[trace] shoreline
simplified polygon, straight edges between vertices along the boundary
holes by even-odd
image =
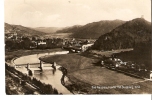
[[[67,85],[66,82],[64,83],[65,85],[62,84],[62,81],[61,83],[64,87],[68,89],[71,93],[76,94],[99,94],[97,93],[102,94],[107,94],[114,93],[114,91],[119,91],[119,95],[120,94],[123,94],[124,92],[129,93],[128,91],[124,90],[120,90],[120,92],[118,89],[114,90],[111,90],[111,92],[108,92],[104,90],[102,91],[95,90],[91,89],[91,85],[92,87],[93,85],[94,84],[86,83],[86,81],[80,81],[82,80],[75,78],[77,77],[71,76],[69,75],[71,74],[63,74],[62,77],[60,78],[65,77],[63,78],[67,77],[69,82],[72,83]],[[47,57],[48,56],[43,56],[43,58]],[[46,61],[44,61],[41,59],[44,63]],[[133,92],[131,91],[129,92],[131,93]],[[63,68],[67,69],[64,67],[63,67]],[[71,80],[72,77],[73,80]],[[50,56],[52,55],[47,55]],[[61,63],[60,65],[62,66]],[[63,71],[61,72],[63,73]],[[145,84],[147,84],[146,82]]]
[[[83,77],[88,77],[83,73],[88,72],[87,71],[91,72],[88,70],[90,69],[86,70],[88,69],[84,67],[84,72],[83,72],[83,68],[78,68],[78,70],[73,69],[76,67],[80,67],[76,65],[71,65],[73,63],[78,61],[73,59],[79,59],[79,58],[75,56],[77,55],[69,56],[71,55],[70,53],[68,57],[68,55],[66,56],[56,56],[51,58],[51,56],[49,59],[49,57],[42,60],[48,62],[54,59],[54,58],[58,59],[54,61],[59,61],[60,65],[61,65],[68,69],[68,71],[72,71],[68,73],[67,76],[69,79],[69,81],[73,84],[69,84],[66,86],[70,91],[74,92],[78,92],[78,94],[105,94],[116,93],[113,91],[117,91],[120,94],[122,94],[126,92],[126,93],[128,92],[133,93],[133,91],[129,91],[123,90],[118,91],[118,89],[114,90],[114,89],[110,91],[100,91],[91,89],[91,86],[95,85],[90,81],[86,81],[85,78],[83,82],[81,79],[83,76],[81,76],[84,75],[85,76]],[[122,72],[121,73],[114,70],[112,70],[105,68],[109,71],[107,72],[113,73],[113,71],[116,75],[120,76],[122,75],[124,77],[131,77],[128,79],[130,79],[127,84],[129,85],[135,82],[137,81],[135,80],[142,79],[143,81],[143,78],[136,78],[133,74],[133,76],[127,74],[127,75]],[[94,57],[90,56],[94,54],[92,54],[88,55],[82,54],[82,56],[80,58],[82,57],[83,59],[83,61],[79,60],[83,63],[85,61],[87,61],[87,59],[84,60],[83,55],[87,57],[88,58],[92,58],[97,59],[95,58],[99,59],[101,57]],[[100,69],[102,70],[100,66],[98,64],[97,67],[93,67],[95,68],[94,70],[98,72],[101,72],[96,70]],[[123,84],[122,85],[125,83],[125,78],[122,83],[121,82],[119,83],[118,81],[118,84]],[[70,67],[66,67],[67,64]],[[80,75],[79,74],[82,72],[82,74],[82,75]],[[134,81],[131,82],[132,78]],[[141,92],[139,91],[138,91],[139,93]],[[67,62],[66,64],[64,63]],[[144,90],[143,87],[142,89]],[[90,59],[89,61],[91,61]],[[146,82],[145,84],[147,84]],[[114,85],[113,83],[112,85]],[[64,60],[65,59],[67,60]],[[71,62],[72,60],[72,63]],[[74,76],[75,75],[77,76]],[[104,78],[104,75],[103,76]],[[91,83],[88,83],[89,82]],[[138,82],[137,83],[138,85]],[[104,87],[104,84],[103,85]]]
[[[10,62],[5,61],[5,63],[12,67],[15,67],[15,65],[14,61],[19,58],[22,57],[32,55],[38,54],[42,54],[45,53],[43,54],[48,53],[48,54],[51,53],[55,53],[53,55],[57,53],[56,52],[62,52],[62,50],[58,50],[60,51],[54,51],[50,52],[52,51],[48,52],[49,51],[46,52],[38,53],[26,55],[21,56],[23,55],[21,55],[17,57],[16,56],[11,59]],[[41,57],[50,56],[52,56],[50,55],[45,55],[43,56]],[[40,56],[38,59],[41,60],[39,58],[41,58]],[[63,84],[62,85],[67,89]],[[70,92],[73,94],[72,92],[68,90]],[[62,72],[61,69],[60,71]],[[65,50],[64,49],[64,51],[65,51]],[[63,53],[61,53],[61,54],[62,54]],[[23,74],[24,74],[24,73],[23,72]],[[28,74],[28,76],[29,76],[29,75]],[[61,78],[62,78],[62,77],[61,76]],[[41,80],[40,79],[40,81],[41,81]],[[51,85],[51,84],[50,83],[50,85]]]

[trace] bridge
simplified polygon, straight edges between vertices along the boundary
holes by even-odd
[[[44,71],[42,70],[56,69],[62,66],[57,65],[55,62],[53,64],[49,63],[46,63],[40,60],[40,63],[34,63],[20,64],[15,64],[15,68],[22,68],[23,67],[28,69],[26,70],[31,70],[32,71],[37,70]]]

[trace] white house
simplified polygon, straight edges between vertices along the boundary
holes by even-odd
[[[38,45],[42,45],[47,43],[45,42],[42,41],[38,42]]]
[[[87,49],[93,45],[93,43],[89,44],[82,45],[82,50],[83,52],[87,50]]]

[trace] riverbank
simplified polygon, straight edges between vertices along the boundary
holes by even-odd
[[[22,95],[27,93],[27,91],[30,91],[26,88],[22,87],[19,83],[14,80],[12,76],[11,77],[7,71],[6,70],[5,75],[6,89],[6,94],[9,95],[19,95],[17,94]],[[31,94],[31,93],[30,92],[30,94]]]
[[[58,48],[57,49],[53,49],[41,50],[21,50],[9,52],[6,51],[5,54],[5,62],[9,65],[13,65],[11,64],[13,59],[16,58],[23,56],[35,54],[46,53],[60,51],[62,51],[62,49]],[[8,94],[9,94],[13,93],[10,91],[13,91],[9,88],[9,84],[8,81],[9,83],[11,79],[11,81],[14,85],[13,84],[14,88],[16,84],[17,86],[17,84],[12,77],[10,77],[6,76],[5,78],[6,84],[5,82],[6,86],[6,87]],[[23,87],[22,86],[23,90],[27,90],[27,88]],[[22,91],[23,94],[25,91]],[[15,92],[16,95],[18,92]]]
[[[152,82],[147,81],[134,78],[115,71],[109,70],[105,68],[101,68],[101,66],[96,62],[99,62],[100,56],[89,53],[86,53],[82,54],[75,54],[57,55],[53,55],[44,57],[43,56],[41,60],[42,60],[45,62],[49,62],[49,63],[53,61],[67,69],[67,76],[68,81],[66,81],[64,86],[70,91],[75,94],[129,94],[136,93],[134,94],[148,93],[152,93]],[[119,88],[115,88],[105,89],[105,87],[109,86],[113,87],[114,86],[120,86],[120,85],[128,87],[130,86],[134,87],[134,89],[130,88],[130,89]],[[40,52],[46,53],[46,51],[42,51]],[[23,53],[27,54],[26,50],[25,53],[23,50]],[[21,54],[17,54],[18,57]],[[53,52],[54,52],[54,50],[50,50]],[[58,49],[61,50],[63,49]],[[31,52],[33,51],[28,51]],[[104,86],[104,90],[103,88]]]
[[[58,64],[66,68],[68,73],[67,75],[69,79],[72,84],[67,84],[66,86],[68,89],[76,94],[130,94],[135,93],[140,94],[144,92],[145,93],[152,93],[152,90],[148,90],[150,89],[148,88],[152,89],[151,84],[152,86],[152,83],[147,81],[129,76],[122,73],[121,73],[104,68],[100,68],[102,67],[96,63],[100,61],[99,60],[100,56],[92,56],[90,53],[89,55],[83,54],[69,54],[65,55],[61,55],[49,56],[42,59],[45,62],[50,62],[54,61]],[[123,88],[116,88],[104,89],[101,87],[107,87],[109,86],[113,87],[114,86],[133,86],[134,88],[135,89],[129,88],[128,90]],[[102,89],[95,88],[93,87],[100,86]],[[137,86],[141,88],[139,88],[135,87]]]
[[[49,94],[58,94],[58,91],[49,84],[42,83],[41,81],[36,79],[36,78],[29,76],[28,75],[21,72],[17,70],[13,67],[11,67],[6,64],[5,65],[5,69],[6,67],[5,72],[7,77],[4,79],[8,80],[6,79],[10,80],[8,79],[12,80],[10,85],[7,80],[6,83],[6,94],[14,95],[15,94],[46,94],[44,95]],[[18,90],[18,87],[22,87],[20,88]]]

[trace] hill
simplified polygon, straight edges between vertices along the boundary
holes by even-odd
[[[7,23],[5,23],[4,28],[5,26],[4,30],[5,28],[5,34],[7,34],[7,31],[12,30],[14,27],[11,25]]]
[[[151,23],[145,20],[146,19],[139,18],[135,18],[137,19],[134,19],[123,24],[124,25],[119,26],[111,31],[111,32],[108,33],[100,36],[96,41],[93,46],[93,49],[101,50],[105,50],[120,49],[131,48],[133,47],[138,43],[146,42],[151,41]]]
[[[5,34],[14,33],[15,32],[19,34],[17,35],[28,36],[41,36],[46,35],[46,33],[37,31],[30,28],[19,25],[10,25],[12,24],[5,23]]]
[[[62,29],[57,31],[57,33],[74,33],[81,27],[83,26],[79,25],[73,25],[75,26],[66,27]]]
[[[126,22],[119,20],[111,20],[113,21],[109,20],[102,20],[104,21],[95,22],[87,24],[83,26],[78,25],[70,27],[57,31],[59,33],[74,33],[70,36],[76,38],[91,38],[95,39],[104,34],[109,32],[120,25],[121,25]]]
[[[34,28],[31,28],[37,31],[43,32],[46,33],[54,33],[58,30],[61,30],[63,28],[61,27],[38,27]]]

